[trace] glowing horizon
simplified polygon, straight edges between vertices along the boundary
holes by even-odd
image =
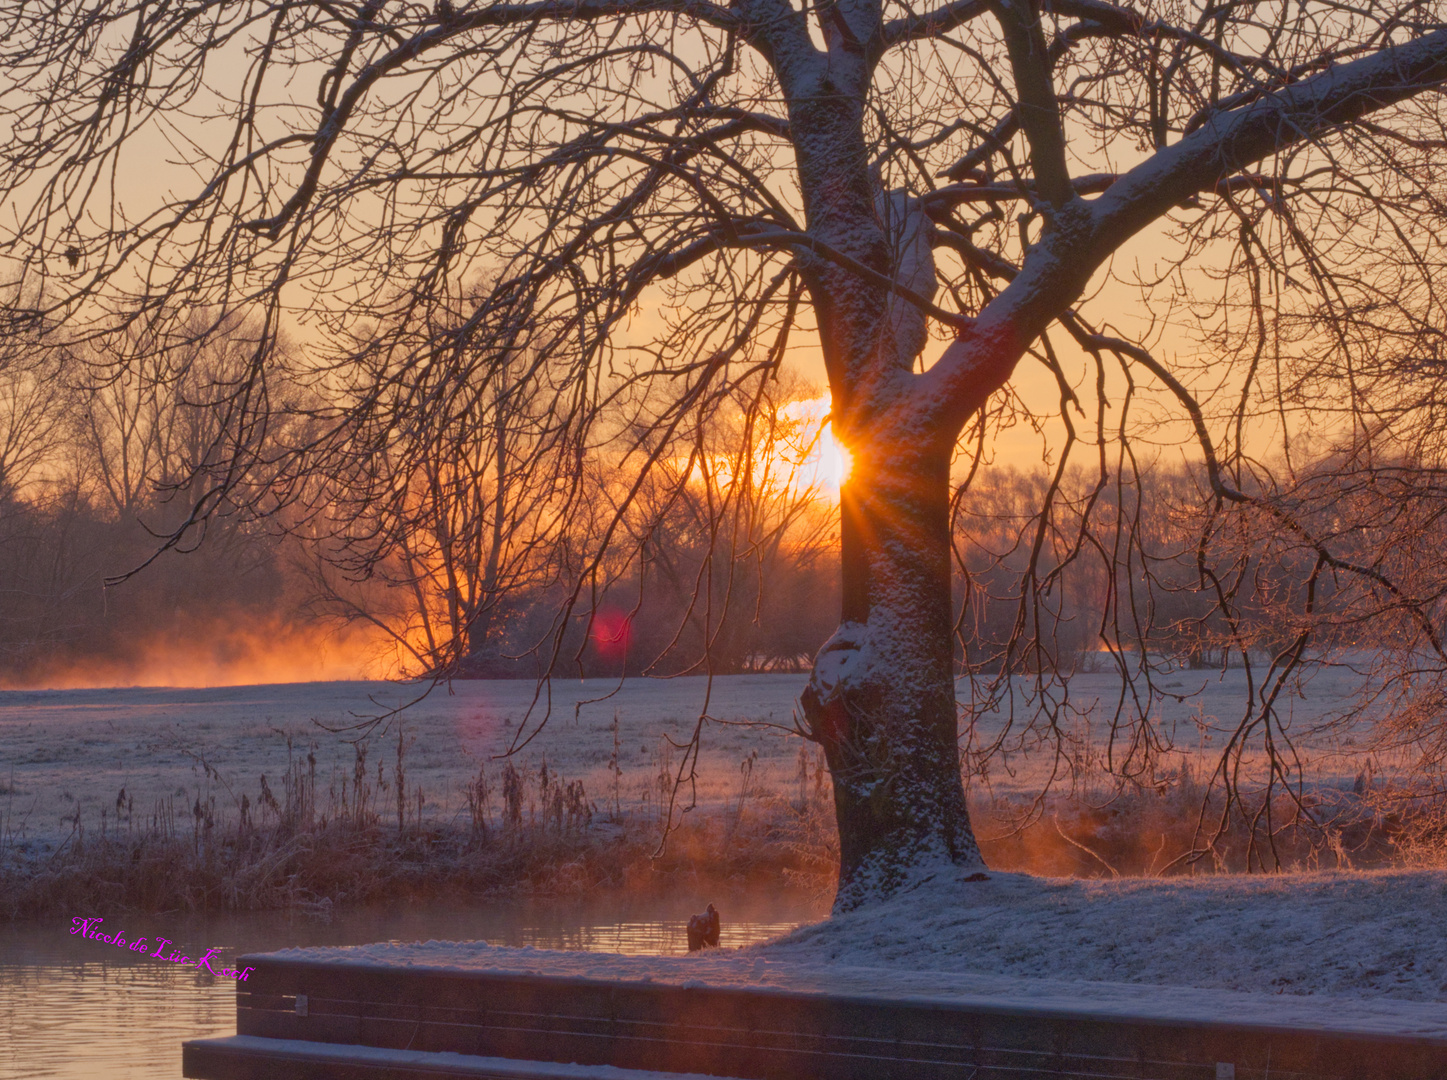
[[[797,488],[804,490],[818,486],[831,493],[837,502],[841,486],[847,481],[852,469],[852,453],[836,438],[829,418],[832,410],[832,400],[828,391],[818,397],[789,403],[780,410],[780,415],[787,420],[798,421],[803,425],[805,438],[801,440],[802,454],[792,461]]]

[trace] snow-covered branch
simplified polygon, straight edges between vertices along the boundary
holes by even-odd
[[[987,12],[989,7],[985,0],[955,0],[940,7],[917,14],[890,20],[884,24],[883,37],[886,47],[892,47],[913,40],[936,37],[948,33]]]
[[[1237,108],[1215,114],[1188,135],[1124,174],[1091,202],[1075,196],[1061,206],[1025,258],[1016,278],[980,312],[979,318],[922,381],[918,393],[926,408],[955,431],[1008,377],[1030,343],[1079,296],[1097,268],[1132,235],[1199,194],[1217,190],[1243,168],[1305,140],[1315,139],[1367,115],[1398,103],[1447,82],[1447,30],[1435,30],[1416,39],[1334,67]]]

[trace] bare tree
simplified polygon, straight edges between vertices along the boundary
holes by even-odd
[[[38,338],[13,337],[0,352],[0,609],[0,677],[28,682],[80,672],[84,678],[142,660],[174,639],[204,649],[206,633],[259,616],[281,621],[288,615],[279,531],[221,508],[208,519],[206,551],[166,559],[142,580],[122,590],[106,590],[106,575],[121,575],[156,555],[157,537],[187,515],[219,458],[221,412],[211,407],[210,396],[248,368],[232,361],[247,348],[247,329],[235,318],[219,333],[192,332],[212,325],[193,317],[183,339],[156,350],[147,343],[136,349],[141,363],[116,369],[90,348],[56,340],[50,349]]]
[[[817,390],[788,375],[736,386],[732,404],[695,429],[693,440],[675,456],[660,458],[638,490],[623,550],[634,556],[625,563],[614,592],[633,593],[627,602],[629,628],[643,623],[642,633],[630,629],[632,670],[650,674],[736,672],[758,666],[797,665],[801,631],[811,656],[828,633],[816,633],[820,621],[787,607],[807,585],[809,566],[837,548],[837,529],[829,490],[834,482],[822,457],[828,437],[823,410],[815,409]],[[617,486],[621,495],[632,487],[632,477],[624,475]]]
[[[232,387],[246,377],[258,334],[238,313],[214,321],[205,313],[190,308],[176,324],[146,328],[138,323],[111,326],[65,347],[66,367],[55,374],[57,387],[67,389],[69,440],[88,461],[95,500],[125,522],[145,518],[150,526],[165,530],[161,517],[185,518],[205,489],[210,471],[235,453],[227,444],[224,402]]]
[[[53,536],[47,536],[35,508],[42,504],[63,504],[74,499],[61,481],[67,470],[66,435],[72,398],[63,379],[69,357],[42,346],[43,324],[34,326],[31,333],[12,335],[0,344],[0,554],[0,665],[54,639],[54,619],[48,618],[56,608],[55,567],[63,559]],[[19,299],[13,294],[5,298],[13,304]]]
[[[444,364],[414,364],[406,354],[375,353],[376,367],[360,367],[345,386],[318,387],[316,399],[369,400],[365,411],[317,450],[323,457],[308,468],[309,483],[303,500],[316,553],[315,577],[322,609],[331,615],[374,625],[395,645],[404,670],[436,677],[454,674],[499,637],[505,601],[523,599],[556,578],[553,549],[565,524],[576,458],[572,426],[550,391],[550,365],[527,348],[481,338],[466,343]],[[420,342],[454,334],[466,315],[453,311],[443,324],[416,329]],[[417,408],[418,401],[446,400],[445,409]],[[469,308],[479,302],[476,293],[466,296]]]
[[[852,906],[935,864],[981,868],[961,783],[949,594],[951,465],[959,442],[983,447],[988,427],[1017,405],[1011,378],[1028,353],[1056,374],[1065,424],[1081,403],[1049,331],[1057,323],[1093,365],[1101,486],[1133,469],[1104,469],[1105,437],[1127,427],[1106,414],[1150,383],[1177,401],[1207,463],[1209,513],[1259,501],[1241,478],[1257,402],[1327,396],[1350,414],[1353,385],[1324,366],[1291,382],[1278,361],[1329,355],[1349,368],[1370,324],[1393,324],[1410,353],[1413,329],[1437,319],[1438,181],[1447,39],[1435,7],[1390,3],[1215,4],[1191,16],[1172,4],[1117,5],[1099,0],[952,0],[928,6],[848,0],[794,6],[779,0],[582,0],[460,4],[94,1],[39,8],[12,0],[0,9],[0,123],[9,134],[0,173],[8,215],[3,248],[24,280],[43,279],[56,305],[11,311],[13,321],[110,303],[153,336],[191,304],[261,311],[268,333],[294,323],[309,339],[311,372],[348,390],[335,409],[316,408],[280,480],[335,466],[357,429],[381,421],[389,447],[432,438],[477,384],[445,377],[468,351],[528,349],[571,446],[584,457],[606,438],[640,478],[751,379],[776,369],[799,336],[818,336],[833,398],[833,423],[855,461],[842,497],[843,613],[802,695],[803,725],[830,762],[841,842],[839,907]],[[1236,384],[1223,404],[1188,366],[1151,354],[1147,337],[1105,330],[1086,295],[1129,239],[1161,220],[1175,230],[1160,267],[1136,277],[1145,313],[1218,332]],[[225,396],[232,465],[196,502],[197,517],[243,481],[267,411],[267,351],[258,345],[250,373]],[[1308,545],[1319,568],[1391,586],[1384,572],[1352,563],[1278,504],[1261,510]],[[577,581],[591,581],[637,489],[601,525]],[[165,182],[131,183],[127,170],[165,141],[175,165]],[[468,269],[486,269],[495,285],[452,325]],[[558,512],[588,511],[584,468],[574,468]],[[632,410],[631,423],[609,427],[613,408]],[[1202,574],[1227,607],[1230,589]],[[1120,288],[1093,302],[1114,311]],[[1212,300],[1209,274],[1229,270]],[[1279,294],[1296,299],[1266,319]]]
[[[67,392],[57,356],[41,354],[33,362],[22,355],[0,356],[0,505],[15,500],[28,488],[45,477],[47,466],[52,465],[63,444],[70,396]],[[3,351],[11,354],[24,353],[26,342],[9,342]]]

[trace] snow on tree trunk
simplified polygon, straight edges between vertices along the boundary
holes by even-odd
[[[847,910],[944,865],[980,869],[984,868],[970,825],[960,773],[952,651],[948,514],[949,453],[881,439],[856,448],[853,472],[841,495],[843,518],[843,617],[840,627],[820,651],[803,702],[806,721],[823,746],[831,770],[841,848],[840,878],[835,910]]]
[[[848,910],[944,866],[984,869],[967,811],[961,778],[953,668],[948,478],[955,433],[942,424],[921,424],[923,398],[913,367],[927,340],[925,317],[916,305],[882,287],[865,288],[856,275],[817,265],[811,275],[834,399],[833,426],[852,454],[852,472],[841,493],[843,601],[840,627],[821,650],[802,700],[806,723],[825,751],[832,777],[842,857],[835,910]],[[879,191],[852,219],[836,200],[818,224],[821,238],[923,298],[932,298],[938,285],[925,216],[914,199]]]

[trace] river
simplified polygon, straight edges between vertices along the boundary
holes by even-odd
[[[165,939],[187,956],[199,957],[214,949],[210,966],[219,971],[241,954],[300,945],[345,945],[379,941],[484,940],[501,945],[659,955],[684,953],[686,917],[714,901],[723,915],[722,946],[736,947],[771,937],[824,915],[827,900],[784,891],[735,895],[685,885],[666,895],[596,897],[574,902],[486,901],[467,906],[417,905],[344,911],[329,915],[289,912],[215,916],[133,916],[105,918],[105,931],[121,933],[129,943],[145,936],[148,947],[139,953],[72,934],[70,918],[0,925],[0,1079],[46,1078],[69,1080],[174,1080],[179,1077],[182,1040],[235,1033],[235,981],[153,958],[150,947]]]

